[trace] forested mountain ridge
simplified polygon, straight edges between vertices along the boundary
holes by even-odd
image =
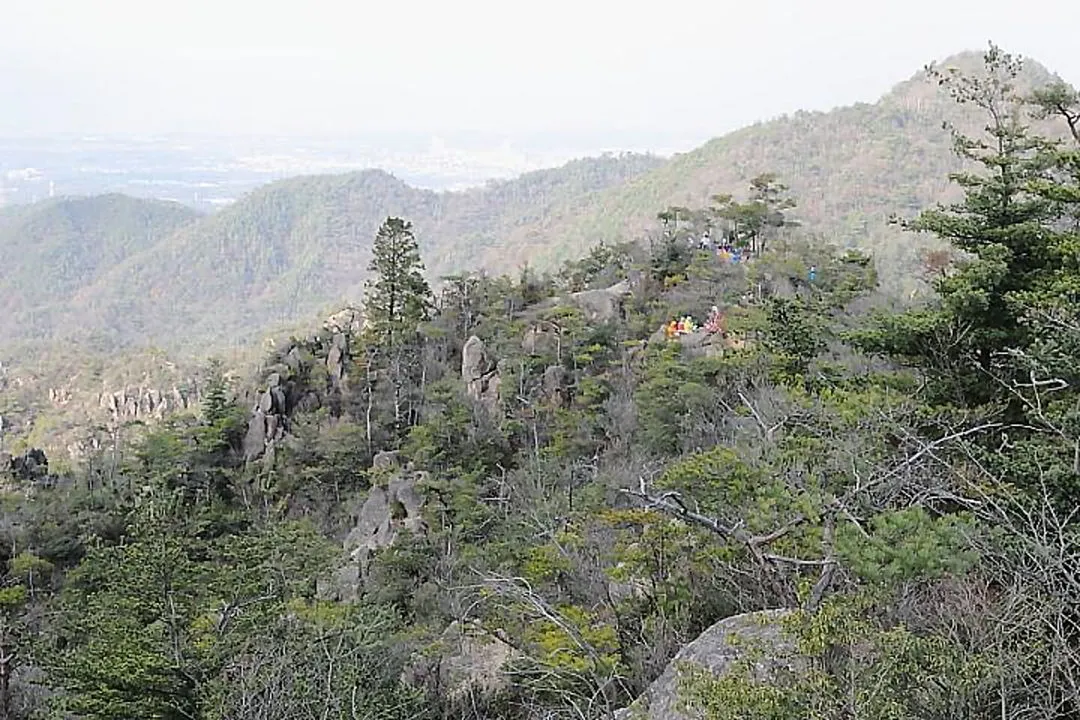
[[[912,280],[923,238],[902,236],[888,221],[891,214],[908,216],[949,196],[948,173],[961,169],[942,119],[970,132],[980,122],[970,106],[947,104],[921,73],[885,94],[879,101],[823,112],[804,112],[739,130],[670,160],[634,155],[586,159],[465,192],[440,193],[418,190],[382,171],[293,178],[259,189],[229,208],[184,227],[149,247],[124,258],[35,322],[5,329],[16,338],[37,337],[51,326],[57,337],[93,338],[100,343],[196,350],[257,342],[271,327],[294,326],[361,294],[374,229],[385,215],[410,216],[421,239],[431,278],[479,266],[495,272],[517,271],[525,262],[541,270],[578,256],[595,243],[640,237],[661,209],[671,205],[702,206],[716,193],[741,192],[752,177],[773,171],[801,199],[797,219],[811,231],[842,244],[873,249],[887,291],[905,297],[918,285]],[[1043,67],[1030,63],[1019,80],[1027,87],[1050,77]],[[979,57],[969,53],[947,59],[943,65],[969,68]]]
[[[758,177],[747,196],[660,214],[650,242],[604,245],[551,275],[466,273],[434,291],[425,278],[422,246],[407,218],[387,217],[375,232],[363,313],[338,313],[317,331],[275,345],[251,382],[230,381],[218,363],[204,369],[199,404],[153,424],[124,426],[62,470],[34,447],[0,459],[4,510],[0,558],[0,714],[19,718],[258,720],[317,717],[338,720],[711,720],[1075,718],[1080,710],[1080,526],[1074,509],[1080,485],[1080,92],[1058,84],[1026,97],[1012,91],[1016,60],[991,46],[983,75],[945,78],[944,93],[982,108],[986,130],[955,145],[970,165],[956,203],[919,213],[910,228],[934,234],[942,247],[920,269],[935,294],[900,310],[885,304],[871,256],[828,243],[790,222],[799,205],[772,177]],[[1024,121],[1047,115],[1061,132],[1046,137]]]
[[[26,206],[9,208],[0,214],[0,253],[4,257],[0,267],[0,338],[48,336],[55,322],[79,323],[80,319],[62,317],[73,308],[67,304],[80,290],[90,286],[125,259],[149,248],[181,228],[195,222],[200,215],[181,204],[158,201],[140,200],[117,194],[83,198],[57,198]]]
[[[161,414],[161,396],[176,407],[178,391],[195,384],[197,366],[208,348],[234,362],[256,360],[262,340],[302,330],[347,298],[361,297],[372,237],[385,212],[419,218],[435,237],[463,238],[463,246],[426,241],[424,252],[465,264],[473,250],[518,222],[530,220],[561,199],[609,186],[663,162],[651,156],[623,155],[581,160],[470,191],[442,194],[416,189],[383,171],[292,178],[259,189],[233,207],[200,219],[181,206],[110,196],[49,202],[6,210],[12,232],[0,237],[0,249],[13,257],[4,270],[32,291],[5,293],[0,298],[27,310],[0,319],[0,423],[6,421],[9,438],[26,438],[59,454],[109,433],[87,430],[79,425],[151,419]],[[144,243],[122,256],[102,251],[109,242],[126,248],[126,237],[145,223],[115,223],[105,210],[131,215],[161,208],[180,211],[185,221],[143,237]],[[97,208],[101,221],[84,235],[69,234],[61,221],[81,208]],[[77,262],[94,266],[96,274],[60,293],[51,279],[64,277],[63,267]],[[133,399],[119,414],[109,404],[114,396]],[[49,237],[38,238],[35,227],[48,227]]]
[[[910,216],[957,193],[947,177],[964,166],[954,154],[952,140],[942,122],[949,122],[965,132],[979,132],[984,123],[976,108],[948,102],[921,71],[884,94],[879,100],[822,112],[799,112],[738,130],[718,138],[620,186],[581,199],[542,228],[524,228],[505,237],[504,243],[483,257],[484,264],[507,269],[504,258],[512,248],[524,249],[538,265],[575,258],[584,246],[638,235],[653,223],[656,207],[676,206],[701,207],[716,193],[740,193],[751,179],[762,172],[775,172],[800,200],[797,217],[809,230],[838,243],[873,250],[887,286],[903,293],[911,289],[903,279],[917,263],[918,237],[905,237],[888,223],[891,215]],[[1016,84],[1029,89],[1044,84],[1054,76],[1037,62],[1027,61]],[[981,53],[966,52],[941,60],[939,67],[970,71],[981,65]]]
[[[304,177],[286,180],[259,189],[232,206],[185,229],[143,253],[129,258],[76,298],[73,307],[95,318],[95,324],[123,343],[149,340],[163,346],[218,345],[262,339],[269,326],[293,323],[349,298],[358,299],[370,254],[370,238],[386,214],[412,217],[425,234],[425,249],[436,272],[470,266],[479,252],[517,225],[544,217],[557,203],[617,184],[658,165],[662,160],[650,156],[624,155],[577,160],[559,168],[529,173],[511,181],[492,183],[483,189],[443,194],[415,189],[387,173],[375,170],[338,175]]]

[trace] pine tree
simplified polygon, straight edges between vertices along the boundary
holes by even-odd
[[[714,223],[726,229],[725,235],[734,246],[745,249],[754,254],[764,253],[771,234],[780,228],[794,226],[794,222],[786,217],[784,211],[794,208],[797,204],[787,193],[789,187],[779,182],[774,173],[764,173],[751,180],[749,197],[745,203],[739,203],[729,194],[717,195],[712,198],[714,205],[710,211]]]
[[[364,307],[367,320],[387,346],[393,347],[402,336],[415,330],[417,324],[428,319],[432,303],[431,290],[423,275],[424,267],[410,223],[395,217],[389,217],[378,230],[373,247],[373,257],[368,267],[373,276],[367,284]]]
[[[1017,93],[1016,82],[1022,66],[1018,59],[992,45],[984,56],[985,72],[980,77],[929,67],[928,72],[958,103],[974,105],[983,111],[988,122],[983,137],[971,137],[950,126],[957,155],[978,169],[954,174],[951,178],[965,191],[961,202],[930,209],[902,225],[912,231],[933,233],[967,254],[951,272],[940,275],[935,284],[940,301],[934,306],[887,318],[877,330],[863,338],[864,347],[896,356],[923,370],[932,384],[932,401],[971,407],[998,401],[1009,403],[1007,387],[1017,378],[1013,352],[1030,344],[1031,337],[1020,298],[1042,284],[1057,265],[1054,233],[1048,231],[1055,219],[1054,205],[1033,189],[1048,178],[1050,142],[1030,132],[1024,99]]]
[[[228,387],[224,372],[223,365],[220,359],[215,358],[210,360],[206,375],[207,379],[206,390],[202,403],[202,410],[205,421],[212,426],[217,425],[228,417],[229,409]]]
[[[376,350],[374,379],[376,383],[381,376],[387,376],[392,388],[394,436],[399,439],[407,424],[407,415],[404,405],[406,387],[421,365],[419,358],[418,325],[429,319],[433,301],[430,288],[424,277],[424,267],[410,222],[390,216],[378,230],[373,247],[373,257],[369,267],[373,278],[367,282],[364,306],[369,331],[367,342]],[[369,395],[375,390],[369,382]]]

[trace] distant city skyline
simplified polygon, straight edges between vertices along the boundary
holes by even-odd
[[[852,0],[765,0],[755,3],[705,3],[680,0],[637,8],[607,0],[559,0],[528,6],[486,0],[373,2],[369,0],[313,0],[271,3],[248,0],[187,0],[181,4],[148,0],[39,0],[5,3],[0,10],[0,135],[66,133],[104,134],[214,133],[224,135],[370,135],[391,132],[420,138],[474,132],[519,139],[538,134],[587,134],[612,149],[667,144],[685,148],[742,126],[801,109],[822,110],[859,101],[871,102],[926,63],[961,51],[984,49],[988,40],[1039,61],[1072,82],[1080,81],[1080,60],[1073,51],[1072,29],[1080,25],[1080,4],[1051,0],[1031,0],[1021,6],[1001,0],[916,0],[857,3]]]

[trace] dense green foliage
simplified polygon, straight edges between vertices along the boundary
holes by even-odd
[[[51,331],[60,337],[91,338],[100,336],[125,345],[152,344],[172,350],[219,348],[260,341],[269,330],[321,312],[345,298],[354,301],[361,299],[375,232],[387,215],[407,217],[416,223],[429,267],[438,272],[465,269],[478,263],[480,252],[519,225],[543,224],[565,202],[626,181],[662,163],[657,157],[626,154],[575,161],[560,168],[529,173],[516,179],[465,192],[439,193],[413,188],[382,170],[289,179],[258,189],[232,206],[169,234],[141,252],[118,258],[103,268],[103,276],[82,286],[78,296],[62,307],[72,314],[26,327],[13,327],[9,338],[39,338]],[[524,257],[514,252],[509,265],[514,267]],[[64,262],[75,262],[78,257],[71,252]]]
[[[0,269],[0,338],[43,338],[67,320],[63,315],[73,301],[79,306],[78,293],[99,281],[106,273],[128,258],[152,247],[181,228],[194,223],[198,218],[197,213],[177,203],[139,200],[116,194],[87,198],[62,198],[40,202],[32,206],[11,208],[0,215],[0,246],[4,259]]]
[[[202,406],[84,452],[71,467],[32,479],[7,473],[0,578],[0,715],[31,718],[608,718],[643,694],[679,649],[711,627],[739,615],[771,626],[785,642],[727,649],[732,659],[711,671],[690,667],[672,692],[690,718],[848,719],[1073,718],[1080,712],[1080,529],[1075,518],[1080,398],[1080,161],[1080,96],[1064,84],[1025,89],[1015,60],[992,46],[980,72],[939,74],[947,98],[983,112],[982,132],[954,128],[955,150],[972,165],[956,176],[958,200],[910,218],[910,229],[934,233],[944,249],[927,255],[924,275],[934,293],[918,307],[887,311],[872,258],[799,227],[801,197],[781,191],[784,177],[757,174],[741,192],[662,211],[649,242],[603,244],[551,274],[454,275],[433,295],[422,277],[423,235],[399,217],[386,218],[374,237],[366,327],[331,327],[274,347],[250,389],[211,363],[203,379]],[[706,231],[757,251],[733,263],[701,241]],[[710,329],[667,337],[665,325],[688,314]]]

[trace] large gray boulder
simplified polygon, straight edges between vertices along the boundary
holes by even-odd
[[[383,452],[374,457],[373,467],[377,482],[366,494],[355,513],[353,525],[343,543],[343,561],[329,585],[324,587],[322,595],[349,602],[357,597],[367,575],[372,558],[381,550],[391,547],[403,531],[422,533],[427,530],[423,517],[424,500],[420,487],[429,478],[426,472],[400,466],[396,452]]]
[[[631,284],[625,280],[607,288],[602,289],[581,291],[571,294],[570,299],[573,304],[581,310],[587,320],[594,322],[605,322],[618,319],[622,315],[624,299],[632,292]]]
[[[693,716],[682,713],[682,683],[689,669],[704,669],[719,677],[735,669],[736,664],[746,661],[750,662],[752,679],[757,682],[767,683],[779,679],[784,673],[799,672],[805,669],[805,661],[797,652],[794,641],[784,633],[781,622],[792,611],[785,609],[775,609],[736,615],[719,621],[682,649],[668,665],[664,671],[634,703],[616,713],[616,720],[689,720]]]
[[[406,668],[402,680],[418,688],[436,682],[443,695],[453,701],[464,701],[471,697],[485,698],[509,689],[513,679],[505,670],[505,666],[517,653],[512,647],[483,629],[478,622],[470,620],[460,622],[455,620],[443,632],[439,638]]]
[[[501,378],[497,363],[490,356],[484,343],[480,338],[474,335],[463,345],[461,373],[469,397],[493,412],[498,406]]]

